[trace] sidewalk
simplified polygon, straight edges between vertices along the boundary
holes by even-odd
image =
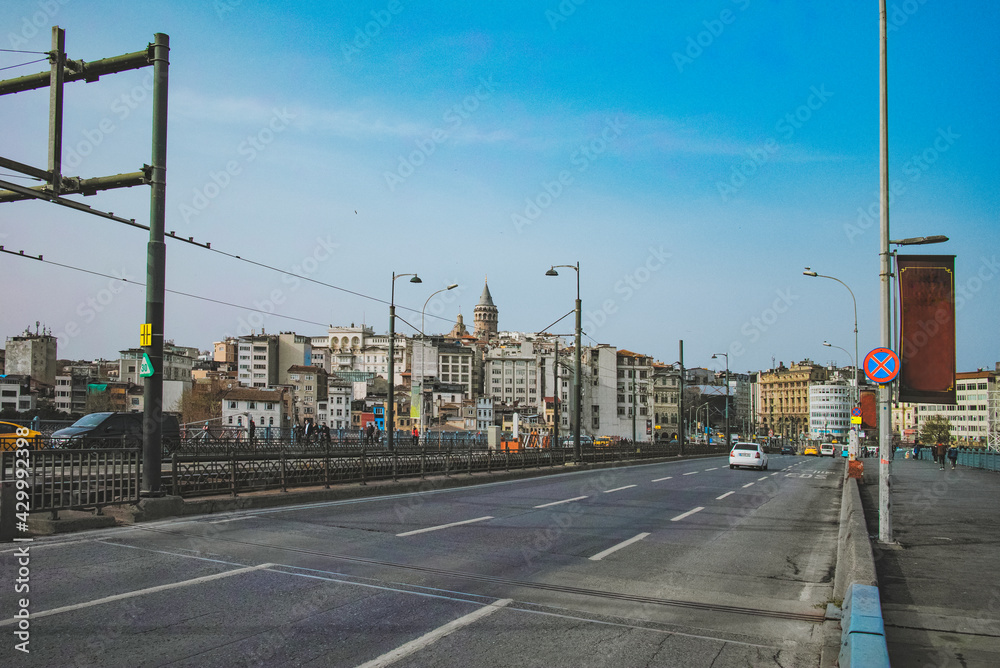
[[[953,667],[1000,666],[1000,474],[961,466],[953,471],[949,462],[943,472],[929,457],[922,460],[905,459],[899,451],[892,463],[891,505],[893,537],[898,545],[873,544],[887,642],[892,666]],[[869,535],[878,538],[878,459],[865,459],[865,484],[860,487]]]

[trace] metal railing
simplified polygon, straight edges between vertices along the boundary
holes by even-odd
[[[235,449],[197,454],[174,453],[169,460],[169,472],[164,474],[164,486],[173,495],[187,497],[226,494],[236,496],[245,492],[315,486],[328,487],[336,482],[365,484],[369,481],[419,477],[433,474],[488,473],[521,469],[563,466],[573,462],[573,450],[569,448],[546,449],[494,450],[472,447],[456,448],[400,447],[392,451],[382,448],[329,446],[304,450],[295,447],[274,451],[252,451]],[[582,463],[610,463],[676,456],[680,454],[678,444],[652,444],[647,442],[630,445],[587,448],[582,453]],[[687,455],[724,455],[729,449],[710,445],[689,446],[684,449]]]
[[[0,481],[20,479],[27,481],[25,502],[29,512],[100,508],[113,504],[138,503],[140,493],[141,455],[138,449],[117,448],[93,450],[32,450],[0,453]],[[26,460],[22,464],[16,460]]]
[[[964,466],[992,471],[1000,471],[1000,453],[982,448],[958,448],[959,452],[957,464]]]

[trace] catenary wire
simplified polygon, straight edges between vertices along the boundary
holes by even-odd
[[[146,283],[129,280],[125,278],[48,260],[44,260],[42,256],[32,256],[9,250],[0,246],[0,252],[16,256],[34,260],[68,269],[119,281],[140,287],[145,287]],[[263,312],[256,308],[224,301],[171,289],[165,289],[165,292],[236,308],[257,312]],[[327,327],[330,323],[322,323],[268,311],[268,315],[304,323]]]

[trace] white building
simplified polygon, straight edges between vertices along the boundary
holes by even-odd
[[[851,426],[851,410],[854,404],[853,395],[853,388],[846,380],[832,380],[820,383],[815,383],[809,386],[809,412],[810,416],[809,435],[811,439],[826,441],[836,439],[840,442],[846,442]]]
[[[980,370],[975,372],[961,372],[956,374],[956,404],[912,404],[915,409],[917,418],[917,429],[922,431],[924,422],[931,416],[940,416],[948,419],[952,427],[951,432],[952,437],[963,443],[989,444],[1000,447],[1000,388],[997,383],[1000,373]],[[903,403],[899,405],[904,410],[911,405]]]
[[[256,437],[263,438],[267,427],[278,428],[290,426],[290,421],[285,414],[285,390],[249,388],[237,388],[226,393],[222,403],[222,425],[226,428],[246,428],[249,422],[252,417],[257,427]]]
[[[476,401],[476,431],[486,432],[487,429],[494,424],[494,419],[493,400],[488,397],[479,397]]]
[[[30,377],[26,375],[8,375],[0,376],[0,410],[31,411],[36,410],[36,398],[30,388]]]

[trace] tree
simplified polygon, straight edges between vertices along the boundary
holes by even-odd
[[[211,386],[203,388],[196,385],[190,389],[183,392],[180,403],[182,416],[182,421],[187,424],[221,418],[222,413],[222,391]]]
[[[925,444],[930,445],[940,442],[946,444],[950,442],[952,426],[947,418],[935,415],[928,418],[924,421],[920,434],[921,442]]]

